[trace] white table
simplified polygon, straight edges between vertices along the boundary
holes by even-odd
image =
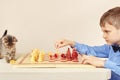
[[[7,64],[3,58],[1,61],[0,59],[0,80],[106,80],[110,79],[111,73],[111,71],[107,69],[101,68],[20,68],[14,67],[10,64]]]

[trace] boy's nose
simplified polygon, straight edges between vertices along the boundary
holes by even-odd
[[[103,34],[103,38],[105,39],[106,38],[106,34]]]

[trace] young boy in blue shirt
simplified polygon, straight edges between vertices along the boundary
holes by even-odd
[[[100,20],[100,23],[101,29],[103,33],[103,37],[107,43],[108,44],[106,44],[99,46],[90,46],[83,44],[77,42],[64,39],[57,41],[55,45],[57,49],[58,48],[64,47],[69,45],[70,46],[74,48],[76,48],[76,49],[79,53],[84,54],[81,61],[82,64],[90,64],[96,67],[102,67],[106,68],[111,69],[112,74],[111,75],[111,79],[109,80],[120,80],[120,47],[119,49],[120,45],[120,7],[117,7],[113,8],[109,10],[103,14]],[[101,58],[109,58],[105,60],[98,59]]]

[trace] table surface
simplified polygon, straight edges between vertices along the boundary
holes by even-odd
[[[28,80],[26,79],[33,80],[38,80],[42,79],[47,80],[106,80],[110,79],[111,73],[112,72],[108,69],[102,68],[22,68],[14,67],[13,65],[6,63],[4,59],[1,59],[0,62],[0,78],[3,80]]]

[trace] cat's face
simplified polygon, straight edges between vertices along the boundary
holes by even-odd
[[[14,47],[17,41],[16,37],[15,37],[11,35],[7,35],[2,38],[2,42],[5,48],[6,48],[10,49]]]

